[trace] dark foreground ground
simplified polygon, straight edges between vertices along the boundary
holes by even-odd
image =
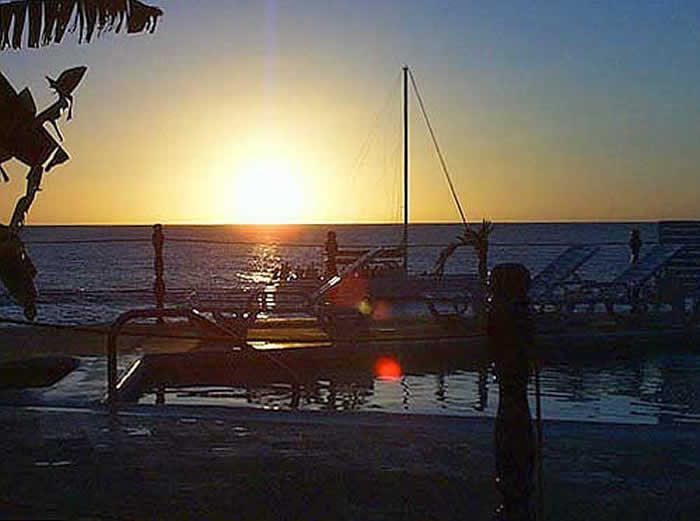
[[[188,519],[298,520],[309,519],[371,520],[488,519],[499,500],[493,484],[492,421],[480,419],[408,416],[365,413],[329,416],[325,414],[163,406],[126,409],[115,421],[99,409],[41,409],[0,406],[0,518],[37,519]],[[557,520],[626,519],[695,520],[700,517],[700,429],[696,426],[632,426],[555,422],[545,423],[544,474],[544,518]]]

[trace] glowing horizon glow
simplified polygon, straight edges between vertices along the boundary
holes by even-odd
[[[232,199],[236,205],[230,209],[232,217],[239,221],[251,224],[267,224],[296,223],[301,221],[301,211],[304,206],[304,190],[302,184],[302,178],[289,161],[273,157],[266,157],[252,160],[243,166],[233,180],[233,188],[235,195]]]

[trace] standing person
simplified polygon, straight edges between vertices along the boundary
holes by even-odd
[[[336,258],[338,251],[338,247],[336,239],[336,233],[330,230],[327,234],[327,238],[325,243],[326,257],[326,271],[325,275],[327,279],[337,275],[337,269]]]
[[[641,239],[639,230],[640,229],[636,228],[631,231],[630,236],[629,243],[629,247],[631,251],[630,259],[630,263],[635,264],[639,261],[640,255],[640,251],[643,243]]]
[[[636,228],[630,232],[629,247],[631,251],[630,258],[630,263],[635,264],[639,262],[642,243],[639,230],[640,229]],[[643,305],[640,301],[640,287],[636,285],[631,289],[632,307],[631,312],[636,313],[643,309]]]

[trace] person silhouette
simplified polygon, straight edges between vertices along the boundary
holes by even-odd
[[[337,270],[336,257],[338,253],[338,247],[336,239],[336,233],[333,231],[328,231],[325,245],[326,255],[326,272],[325,274],[327,278],[337,275]]]
[[[639,261],[640,255],[640,251],[643,243],[641,239],[639,229],[635,228],[630,232],[629,247],[631,251],[630,259],[630,263],[635,264]]]

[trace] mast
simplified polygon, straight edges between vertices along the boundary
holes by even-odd
[[[404,139],[404,197],[403,234],[403,238],[402,242],[403,248],[403,266],[404,272],[408,272],[408,233],[409,201],[408,197],[409,191],[408,177],[409,165],[408,132],[408,66],[403,66],[403,119],[404,127],[403,131]]]

